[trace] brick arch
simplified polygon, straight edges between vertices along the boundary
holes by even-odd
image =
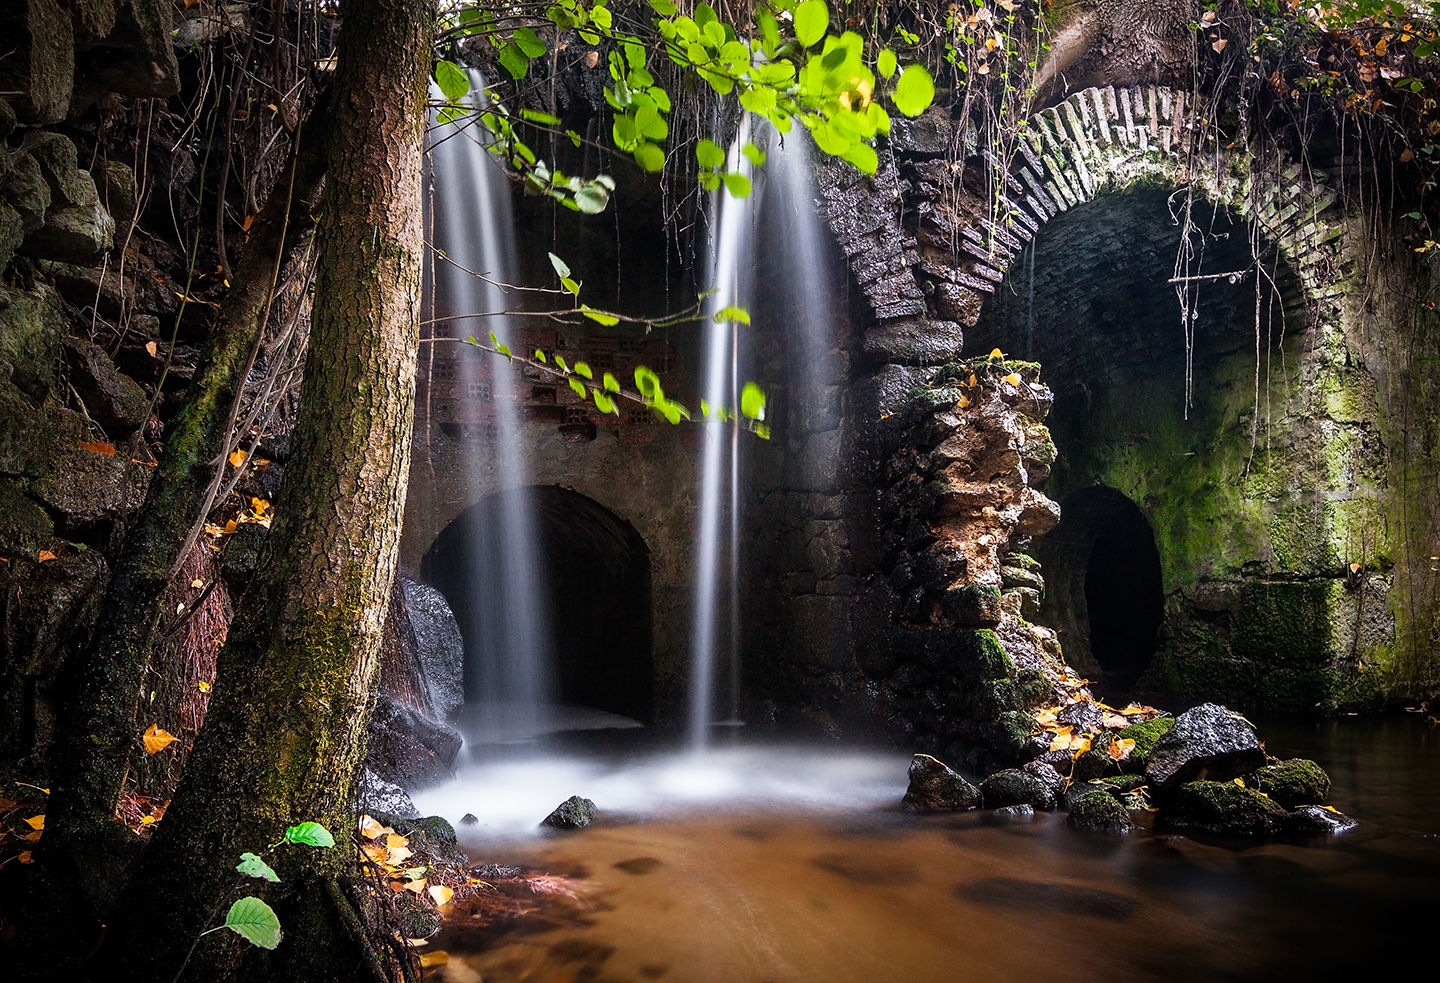
[[[1004,279],[1008,267],[1048,220],[1098,197],[1142,185],[1175,188],[1193,187],[1207,200],[1254,224],[1294,269],[1319,322],[1332,324],[1339,316],[1337,283],[1347,273],[1339,244],[1343,232],[1335,190],[1327,186],[1326,172],[1308,172],[1299,163],[1260,161],[1251,152],[1219,146],[1211,133],[1200,134],[1188,93],[1164,87],[1087,88],[1034,115],[1013,159],[994,185],[1004,187],[993,216],[957,226],[956,251],[946,262],[922,261],[920,270],[931,277],[978,295],[962,306],[975,312]]]

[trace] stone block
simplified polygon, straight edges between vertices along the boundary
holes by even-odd
[[[963,347],[963,331],[958,323],[947,321],[908,319],[884,322],[866,332],[862,344],[862,353],[869,364],[942,365],[959,357]]]
[[[8,172],[0,186],[9,205],[14,208],[21,220],[23,230],[28,233],[40,228],[51,205],[51,190],[41,171],[39,162],[29,154],[17,153],[10,158]]]
[[[51,448],[50,466],[37,480],[32,490],[42,503],[61,516],[69,527],[81,527],[122,518],[132,513],[143,504],[152,470],[122,454],[97,452],[83,448],[78,441],[72,444],[59,443]]]
[[[22,243],[24,235],[23,222],[18,212],[7,203],[0,201],[0,274],[4,271]]]
[[[965,584],[947,589],[941,596],[941,610],[952,627],[968,629],[980,629],[993,628],[1000,623],[1002,612],[1000,592],[996,587],[980,584]]]
[[[48,287],[39,286],[29,291],[0,288],[0,377],[6,377],[34,402],[40,402],[49,395],[54,385],[61,356],[61,340],[67,331],[67,323],[58,298]],[[23,412],[22,418],[31,415]]]
[[[68,112],[75,78],[75,37],[70,15],[54,0],[13,0],[0,8],[0,28],[5,38],[6,57],[0,59],[0,90],[15,94],[7,96],[20,119],[29,124],[47,124],[62,121]]]
[[[0,481],[0,555],[34,559],[50,540],[54,533],[53,523],[44,509],[23,494],[14,481]]]
[[[70,338],[65,341],[71,381],[90,415],[112,436],[125,436],[137,429],[149,417],[149,401],[144,391],[133,381],[118,371],[108,355],[97,345],[79,338]]]

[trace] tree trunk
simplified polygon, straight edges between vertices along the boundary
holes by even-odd
[[[149,487],[146,504],[124,541],[103,604],[96,640],[88,659],[70,671],[75,686],[41,853],[62,878],[94,867],[119,831],[114,817],[129,761],[137,751],[142,726],[136,717],[156,633],[170,613],[159,608],[167,571],[176,563],[186,535],[203,510],[208,482],[229,436],[231,406],[244,377],[249,352],[262,329],[275,267],[312,226],[304,203],[312,197],[323,173],[323,113],[316,124],[307,124],[298,137],[290,180],[281,180],[253,227],[252,237],[234,275],[236,287],[224,300],[189,399],[167,434],[162,458]]]
[[[409,464],[421,281],[421,158],[434,0],[346,0],[338,63],[311,333],[294,446],[256,593],[240,609],[221,657],[214,699],[177,794],[118,908],[94,969],[110,978],[118,965],[127,979],[169,980],[198,933],[218,923],[233,896],[239,855],[278,842],[287,826],[313,819],[332,829],[339,844],[333,852],[283,845],[269,857],[283,882],[266,892],[261,881],[246,881],[245,890],[272,898],[292,933],[277,954],[287,977],[312,981],[354,979],[354,965],[334,964],[333,920],[315,916],[326,896],[314,880],[352,856],[349,806],[375,679],[385,604],[394,574]],[[201,939],[186,979],[222,978],[237,942],[227,931]]]

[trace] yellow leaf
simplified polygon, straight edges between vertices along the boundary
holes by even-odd
[[[376,864],[382,864],[386,862],[387,852],[385,848],[377,844],[361,844],[361,851],[363,855]]]
[[[957,404],[957,407],[961,409],[965,409],[969,407],[970,401],[967,395],[961,394]]]
[[[1005,354],[997,347],[992,350],[987,357],[990,359],[1003,359]]]
[[[1136,743],[1133,739],[1122,739],[1112,741],[1109,746],[1108,752],[1112,759],[1117,762],[1122,761],[1128,758],[1135,747]]]
[[[255,215],[247,215],[244,219],[242,225],[243,230],[248,231],[254,220]]]
[[[1240,778],[1234,779],[1234,784],[1239,787],[1244,788],[1246,787],[1244,781]]]
[[[145,815],[139,821],[139,825],[143,827],[151,825],[158,821],[154,815]]]
[[[1126,718],[1118,713],[1112,711],[1104,713],[1102,719],[1103,726],[1107,728],[1122,728],[1128,725]]]
[[[1071,727],[1067,726],[1057,729],[1050,745],[1049,750],[1069,750],[1071,743]]]
[[[46,550],[40,550],[36,562],[42,563],[47,561],[56,560],[56,555],[52,551]]]
[[[1090,735],[1077,735],[1071,739],[1070,748],[1072,754],[1077,756],[1090,750],[1092,742]]]
[[[435,950],[421,955],[420,960],[420,964],[422,968],[431,968],[448,964],[450,958],[448,952],[441,950]]]
[[[28,864],[33,862],[33,855],[31,851],[27,850],[19,853],[17,857],[18,861],[22,864]]]
[[[203,580],[197,578],[192,580],[190,584],[191,588],[199,589],[204,587],[205,585]]]
[[[220,526],[213,524],[205,524],[204,529],[207,535],[218,537],[224,535],[226,531]]]
[[[1004,381],[1014,386],[1019,386],[1022,380],[1018,373],[1012,373],[1004,377]]]
[[[975,387],[977,384],[977,376],[972,372],[969,377],[967,385],[971,388]]]
[[[387,832],[388,828],[383,826],[379,822],[369,815],[365,814],[359,819],[359,831],[364,838],[369,839],[374,839],[378,837],[383,833]]]
[[[247,458],[247,454],[244,450],[237,449],[230,454],[228,458],[229,463],[234,467],[239,468],[244,464]]]
[[[395,849],[408,846],[408,838],[392,831],[387,836],[385,843],[386,847],[390,849]]]
[[[158,357],[158,349],[157,344],[153,339],[144,346],[147,353],[152,357]]]
[[[34,830],[39,831],[44,829],[45,821],[45,814],[39,814],[35,816],[27,818],[24,821]]]
[[[416,880],[408,881],[405,885],[405,889],[411,891],[417,895],[422,894],[426,891],[428,880],[425,878],[420,878]]]
[[[223,532],[226,534],[233,534],[238,527],[236,520],[232,519],[227,522]]]
[[[438,906],[443,906],[449,903],[452,899],[454,893],[452,888],[444,885],[433,885],[428,888],[428,893]]]
[[[393,866],[398,865],[405,860],[411,857],[412,851],[407,847],[394,847],[387,850],[386,862]]]
[[[170,744],[179,739],[155,724],[151,724],[144,733],[143,742],[147,754],[155,754],[162,750]]]
[[[211,684],[203,680],[197,682],[197,686],[198,690],[203,693],[208,693],[211,689]]]

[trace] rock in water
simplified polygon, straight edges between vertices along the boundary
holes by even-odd
[[[1287,808],[1323,804],[1328,798],[1331,785],[1329,777],[1318,764],[1307,759],[1291,759],[1264,766],[1256,771],[1253,786]]]
[[[1002,808],[1026,803],[1034,808],[1049,810],[1055,808],[1056,800],[1054,790],[1039,778],[1019,769],[1005,769],[989,776],[982,783],[980,787],[985,806],[989,808]]]
[[[1264,795],[1252,789],[1228,782],[1196,781],[1180,786],[1162,817],[1167,826],[1178,829],[1196,830],[1235,835],[1263,835],[1278,832],[1287,821],[1287,811]]]
[[[1090,790],[1076,798],[1066,819],[1067,824],[1073,828],[1090,831],[1114,833],[1127,833],[1133,826],[1128,812],[1110,793],[1100,790]]]
[[[1337,834],[1353,828],[1358,825],[1355,820],[1328,807],[1317,805],[1304,805],[1290,813],[1284,822],[1284,827],[1287,831],[1297,833],[1310,833]]]
[[[593,801],[579,796],[573,796],[563,802],[548,816],[542,821],[542,825],[563,829],[577,829],[587,827],[594,819],[598,809]]]
[[[1146,764],[1145,777],[1153,797],[1163,797],[1204,774],[1205,779],[1222,782],[1246,775],[1265,764],[1266,756],[1253,726],[1242,716],[1216,704],[1204,704],[1178,715],[1174,725],[1156,743]]]
[[[916,753],[913,757],[908,770],[909,784],[901,806],[912,812],[959,811],[977,808],[981,799],[980,790],[939,760],[929,755]]]
[[[411,628],[412,638],[431,709],[437,720],[449,722],[463,703],[463,640],[456,620],[443,594],[431,587],[405,578],[399,579]]]

